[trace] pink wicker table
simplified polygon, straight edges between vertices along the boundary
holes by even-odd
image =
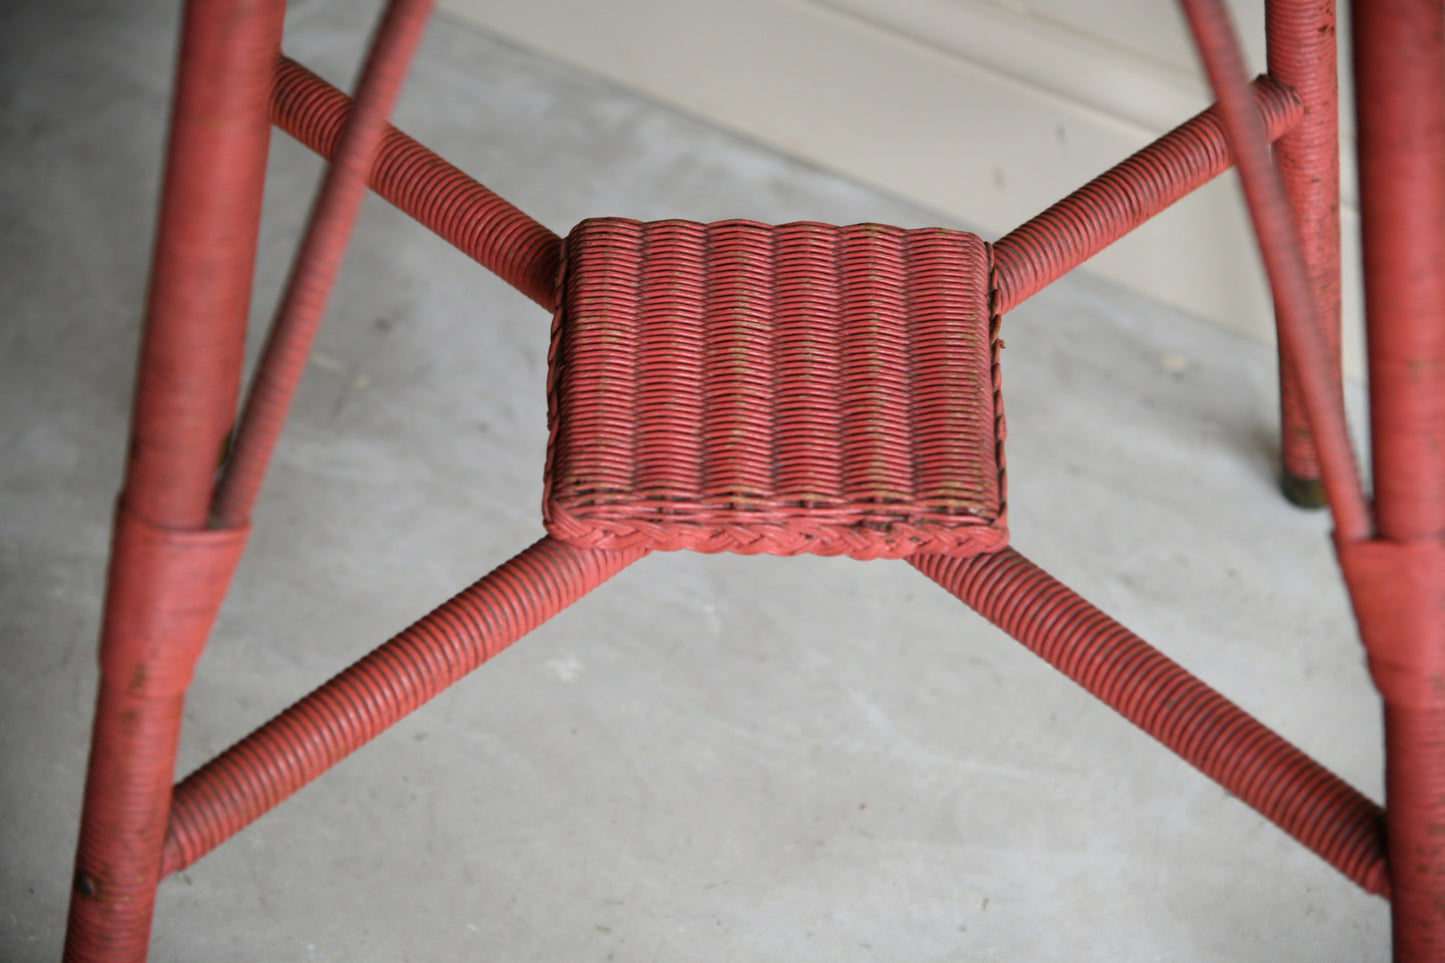
[[[1339,374],[1339,150],[1333,3],[1267,0],[1269,74],[1248,85],[1229,19],[1218,0],[1181,2],[1219,102],[994,243],[963,232],[856,225],[585,221],[562,239],[386,122],[432,7],[428,0],[391,0],[351,99],[281,54],[281,0],[190,0],[187,6],[129,459],[118,509],[100,650],[101,674],[68,929],[68,960],[144,960],[158,881],[186,867],[472,669],[646,553],[676,549],[903,558],[1372,893],[1391,900],[1396,960],[1445,960],[1445,496],[1445,8],[1433,0],[1358,3],[1353,10],[1370,381],[1373,499],[1367,499],[1346,433]],[[1387,807],[1376,805],[1008,546],[1003,385],[997,340],[1010,308],[1233,164],[1238,166],[1275,299],[1281,355],[1283,490],[1294,502],[1332,510],[1336,548],[1385,713]],[[249,533],[249,518],[366,189],[372,189],[552,312],[545,520],[549,534],[172,787],[185,690]],[[273,123],[332,161],[242,411],[236,412],[268,132]]]

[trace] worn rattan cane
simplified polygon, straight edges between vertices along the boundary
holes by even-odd
[[[1334,9],[1315,0],[1266,0],[1270,74],[1250,86],[1220,0],[1181,3],[1219,102],[992,245],[960,232],[855,225],[584,221],[564,240],[385,122],[430,10],[429,0],[391,0],[352,100],[280,54],[281,0],[191,0],[187,3],[154,270],[100,649],[101,675],[67,938],[70,960],[143,960],[158,881],[201,857],[418,706],[638,558],[656,549],[902,557],[1369,891],[1392,899],[1396,960],[1445,960],[1445,611],[1445,250],[1445,9],[1435,0],[1354,4],[1375,497],[1367,502],[1345,429],[1338,370],[1339,241]],[[1238,166],[1276,301],[1282,368],[1285,490],[1298,502],[1327,499],[1335,521],[1335,542],[1385,712],[1388,809],[1378,806],[1007,546],[998,315],[1234,163]],[[553,312],[546,517],[549,534],[172,787],[183,696],[245,541],[254,501],[367,185]],[[269,120],[332,160],[218,482],[214,461],[234,423]]]

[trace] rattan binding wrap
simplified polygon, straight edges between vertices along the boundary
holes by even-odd
[[[543,517],[551,535],[586,548],[897,557],[918,553],[979,554],[1006,545],[1003,433],[990,247],[975,235],[940,229],[911,230],[875,225],[643,222],[613,218],[582,221],[566,239],[549,362],[549,429]]]

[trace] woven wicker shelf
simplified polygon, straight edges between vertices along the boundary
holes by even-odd
[[[972,555],[1006,545],[997,320],[991,313],[990,247],[974,235],[940,229],[906,230],[878,225],[715,223],[591,219],[575,227],[564,246],[561,304],[555,316],[549,385],[549,446],[544,513],[550,533],[577,546],[891,557],[923,552]]]

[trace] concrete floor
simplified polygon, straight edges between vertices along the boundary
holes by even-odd
[[[161,890],[152,944],[156,960],[1386,960],[1388,910],[901,563],[677,555],[649,557],[408,719]],[[5,288],[0,364],[0,959],[51,960],[59,955],[95,684],[94,650],[112,500],[119,481],[171,69],[175,4],[10,4],[0,15],[0,273]],[[1058,284],[1005,319],[1013,543],[1375,798],[1381,794],[1378,711],[1327,545],[1328,519],[1288,509],[1274,493],[1272,352],[1079,276]],[[547,317],[385,203],[371,199],[255,521],[255,534],[191,692],[178,772],[186,772],[538,536]],[[440,19],[430,30],[397,117],[403,127],[560,232],[587,214],[934,224],[937,218]],[[257,343],[321,167],[308,152],[276,135],[251,343]],[[347,87],[375,4],[293,3],[287,50]]]

